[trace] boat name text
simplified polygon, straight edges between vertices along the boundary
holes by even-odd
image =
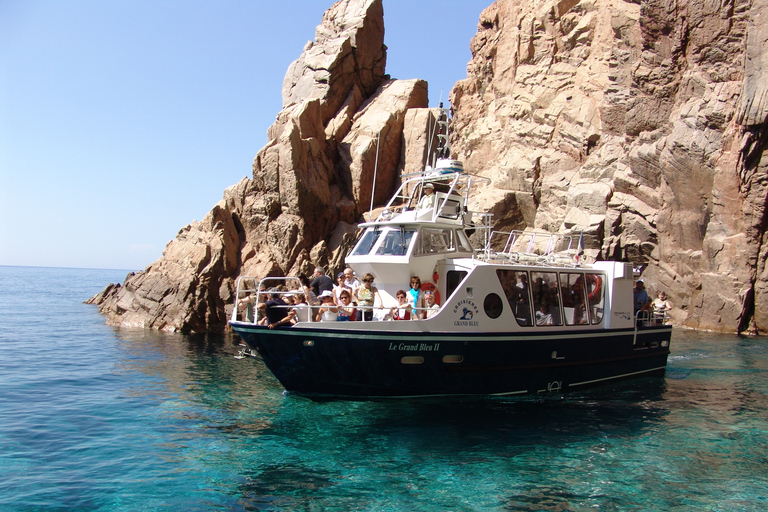
[[[388,350],[393,351],[439,351],[439,343],[418,343],[412,344],[402,343],[396,344],[390,342]]]

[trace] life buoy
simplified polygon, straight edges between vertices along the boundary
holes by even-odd
[[[591,274],[586,274],[586,280],[588,288],[588,300],[591,305],[596,304],[600,302],[602,298],[602,279],[599,275]]]
[[[434,294],[435,298],[435,303],[439,305],[440,305],[440,298],[439,293],[435,285],[427,282],[422,284],[420,289],[424,292],[426,291],[430,291]]]

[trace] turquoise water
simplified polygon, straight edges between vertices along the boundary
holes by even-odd
[[[236,336],[171,334],[107,327],[95,307],[81,303],[110,282],[123,281],[125,271],[0,267],[0,511],[98,510],[397,511],[656,511],[660,510],[765,511],[768,504],[768,340],[675,330],[667,377],[580,394],[539,399],[429,400],[318,403],[282,395],[281,387],[257,359],[235,360]]]

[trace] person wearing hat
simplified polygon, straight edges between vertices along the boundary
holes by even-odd
[[[339,272],[336,277],[337,277],[337,285],[333,287],[334,300],[337,305],[341,305],[340,297],[341,293],[346,289],[351,295],[353,288],[347,285],[345,281],[346,277],[344,272]]]
[[[423,187],[423,195],[419,201],[418,206],[419,209],[426,208],[433,208],[435,200],[434,189],[434,185],[431,183],[426,183]]]
[[[639,311],[647,308],[650,302],[648,294],[645,288],[643,279],[638,279],[636,283],[635,287],[633,291],[634,297],[634,310],[636,316]]]
[[[333,291],[327,290],[321,293],[318,297],[321,301],[321,306],[316,314],[315,321],[320,322],[335,321],[337,320],[339,308],[334,302]]]

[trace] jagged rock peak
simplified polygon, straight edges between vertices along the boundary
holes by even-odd
[[[378,88],[384,78],[386,59],[386,49],[384,42],[383,8],[381,0],[340,0],[326,11],[316,31],[315,41],[307,43],[301,56],[290,65],[284,80],[282,94],[284,107],[303,101],[319,99],[322,104],[329,103],[326,114],[337,111],[340,105],[350,93],[354,84],[358,86],[363,96],[369,96]]]
[[[382,137],[374,204],[389,198],[400,168],[423,164],[406,161],[420,154],[402,138],[408,110],[427,106],[427,85],[423,80],[391,81],[384,75],[386,58],[381,0],[342,0],[329,9],[317,29],[315,41],[307,44],[302,54],[287,70],[283,92],[285,105],[269,129],[267,145],[258,152],[252,166],[253,175],[224,190],[224,198],[201,223],[194,222],[180,231],[159,260],[142,272],[129,275],[122,286],[110,286],[92,299],[113,325],[145,327],[186,332],[225,329],[237,276],[296,275],[321,265],[333,270],[341,266],[346,249],[354,240],[355,224],[370,204],[377,137]],[[411,132],[420,123],[410,122]]]

